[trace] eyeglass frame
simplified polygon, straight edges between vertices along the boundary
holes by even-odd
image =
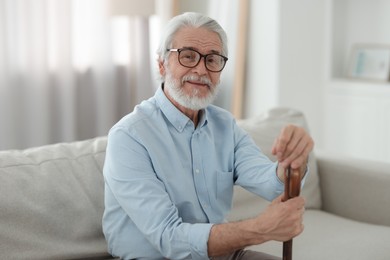
[[[205,68],[209,71],[212,72],[221,72],[224,68],[228,59],[228,58],[220,54],[216,53],[202,54],[198,51],[193,49],[194,48],[190,48],[184,47],[186,48],[176,48],[166,49],[166,51],[171,52],[177,52],[178,54],[178,61],[180,64],[181,65],[188,68],[194,68],[199,65],[200,62],[203,57],[204,59]],[[191,66],[183,65],[180,60],[180,53],[185,50],[188,50],[193,51],[199,54],[199,58],[200,57],[197,63],[193,66]],[[220,57],[224,60],[224,63],[221,69],[216,71],[212,70],[209,69],[207,65],[206,60],[207,56],[211,56],[209,55],[216,55]]]

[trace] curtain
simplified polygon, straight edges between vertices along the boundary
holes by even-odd
[[[111,126],[123,116],[131,111],[137,103],[153,95],[156,87],[152,84],[153,72],[150,43],[150,17],[128,17],[114,18],[109,15],[108,0],[0,0],[0,150],[9,149],[18,149],[58,142],[81,140],[97,136],[106,135]]]
[[[232,105],[232,95],[234,86],[235,76],[236,48],[237,42],[238,28],[239,4],[239,0],[209,0],[208,15],[219,23],[227,33],[228,41],[229,59],[221,75],[221,79],[220,90],[218,97],[214,103],[219,106],[228,110],[231,111]]]

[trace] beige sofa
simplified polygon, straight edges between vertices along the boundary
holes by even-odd
[[[84,141],[51,145],[24,150],[0,151],[0,259],[110,259],[101,227],[101,219],[104,207],[102,168],[105,154],[106,136]],[[363,260],[390,260],[390,168],[390,164],[340,158],[312,154],[310,158],[311,173],[302,192],[307,201],[305,217],[305,232],[294,240],[293,255],[296,260],[346,259]],[[278,108],[252,119],[240,121],[239,124],[248,131],[263,150],[268,153],[273,139],[285,123],[293,123],[307,127],[303,115],[297,111]],[[234,207],[230,219],[235,220],[253,216],[268,204],[264,201],[237,187],[234,199]],[[269,242],[253,248],[281,256],[282,252],[282,242]]]

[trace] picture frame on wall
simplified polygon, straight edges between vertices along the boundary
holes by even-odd
[[[352,79],[369,80],[388,82],[390,78],[390,46],[374,44],[355,44],[351,51],[349,63],[347,72],[347,76]]]

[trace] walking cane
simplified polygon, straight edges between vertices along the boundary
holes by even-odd
[[[285,172],[285,185],[284,196],[282,200],[282,201],[286,201],[291,198],[298,196],[299,196],[301,184],[301,180],[300,173],[299,169],[295,170],[291,169],[291,167],[288,167]],[[284,242],[283,243],[283,260],[292,260],[292,239],[289,240]]]

